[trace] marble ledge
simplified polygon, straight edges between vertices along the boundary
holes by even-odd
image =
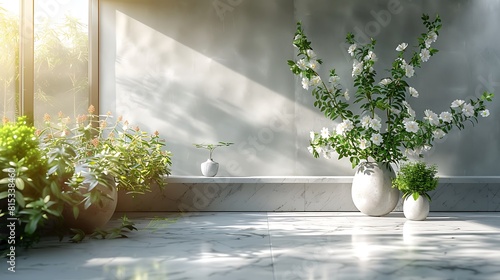
[[[169,183],[178,183],[201,184],[231,184],[235,183],[256,184],[304,184],[302,183],[313,184],[322,183],[327,184],[336,183],[334,184],[352,183],[353,176],[259,176],[237,177],[215,177],[193,176],[187,176],[171,175],[164,179]],[[500,176],[439,176],[439,183],[446,184],[478,184],[491,184],[500,183]]]

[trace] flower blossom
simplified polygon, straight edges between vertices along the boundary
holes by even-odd
[[[420,57],[423,62],[427,62],[429,60],[430,56],[430,51],[427,49],[422,49],[419,56],[420,56]]]
[[[383,85],[387,85],[391,83],[392,81],[391,79],[387,78],[384,79],[379,82],[379,84]]]
[[[413,121],[407,121],[405,122],[404,123],[405,129],[407,132],[411,132],[414,133],[418,132],[419,128],[419,126],[417,122]]]
[[[319,76],[315,76],[311,78],[310,83],[311,86],[316,86],[320,84],[321,82],[321,78]]]
[[[309,48],[306,52],[307,56],[311,59],[316,59],[317,56],[316,55],[314,51],[310,49]]]
[[[414,88],[413,87],[409,87],[409,92],[411,96],[417,98],[419,95],[418,91]]]
[[[408,44],[406,43],[402,43],[398,45],[396,49],[398,51],[403,51],[407,48]]]
[[[356,50],[357,46],[356,44],[353,44],[349,47],[348,52],[351,56],[354,56],[354,51]]]
[[[438,115],[430,110],[425,110],[425,115],[424,119],[426,119],[431,124],[436,126],[439,125],[439,119]]]
[[[361,126],[366,129],[367,128],[370,126],[371,122],[371,117],[367,116],[364,116],[361,120]]]
[[[449,112],[445,112],[447,111],[443,112],[439,115],[439,116],[442,121],[446,123],[450,123],[452,120],[452,114]]]
[[[302,79],[302,87],[306,90],[310,89],[309,88],[309,84],[310,82],[308,78],[304,77]]]
[[[464,105],[462,109],[462,113],[467,117],[471,117],[474,116],[474,108],[470,103],[469,105],[468,103]]]
[[[481,116],[484,117],[488,117],[490,114],[489,110],[487,109],[480,111]]]
[[[330,76],[329,81],[331,83],[335,86],[339,84],[340,80],[340,77],[336,75],[332,76]]]
[[[370,50],[366,56],[365,57],[365,61],[370,61],[370,60],[374,62],[376,62],[378,59],[376,55],[373,51]]]
[[[437,32],[432,31],[428,33],[427,38],[431,40],[431,42],[436,42],[438,37],[436,33]]]
[[[311,146],[310,146],[307,148],[310,153],[312,154],[314,150],[315,149]]]
[[[316,138],[316,133],[314,131],[310,131],[310,137],[311,141],[314,141]]]
[[[380,131],[381,127],[381,120],[378,116],[377,117],[376,114],[374,118],[370,120],[370,127],[373,129],[377,131]]]
[[[344,97],[348,102],[350,99],[349,91],[347,88],[346,91],[344,93]]]
[[[456,99],[458,100],[453,101],[451,105],[452,109],[453,108],[461,107],[465,102],[464,100],[460,100]]]
[[[370,146],[370,142],[369,142],[365,139],[361,138],[363,139],[360,139],[359,148],[363,150],[364,150]]]
[[[382,138],[381,134],[377,133],[375,134],[373,134],[370,140],[372,141],[372,143],[378,146],[383,142],[383,138]]]
[[[348,132],[354,128],[352,121],[348,120],[344,120],[342,123],[338,124],[336,129],[336,133],[340,135],[345,135],[346,132]]]
[[[443,130],[439,129],[438,129],[434,131],[433,130],[433,134],[434,138],[440,139],[444,137],[446,134]]]
[[[315,71],[319,70],[319,64],[317,60],[312,59],[312,60],[309,61],[308,66],[310,68]]]
[[[329,133],[329,129],[325,127],[323,127],[321,131],[321,137],[325,139],[329,138],[330,134]]]
[[[414,72],[414,67],[412,65],[408,64],[406,64],[405,67],[405,75],[409,78],[411,78],[414,74],[415,70]]]
[[[308,66],[308,64],[306,60],[305,59],[301,59],[299,60],[298,60],[296,64],[297,64],[298,68],[302,70],[306,70]]]
[[[353,66],[352,77],[356,77],[356,76],[360,75],[363,69],[363,62],[359,62],[355,60],[353,63]]]

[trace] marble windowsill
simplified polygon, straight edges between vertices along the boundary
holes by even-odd
[[[333,183],[352,183],[353,176],[260,176],[238,177],[215,177],[193,176],[184,176],[172,175],[165,178],[168,183],[194,183],[201,184],[222,183],[220,184],[229,183],[263,184],[262,183],[274,184],[278,183],[280,184],[287,183],[291,184],[312,183],[326,183],[324,184]],[[500,176],[439,176],[439,183],[448,183],[459,184],[464,183],[468,184],[473,183],[483,183],[487,184],[492,183],[500,183]]]

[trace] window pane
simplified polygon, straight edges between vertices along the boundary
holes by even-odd
[[[2,117],[7,119],[14,120],[18,108],[17,106],[19,98],[19,67],[18,69],[19,56],[19,1],[13,0],[0,0],[0,66],[0,89],[1,107],[0,109]]]
[[[45,113],[54,115],[61,111],[65,116],[74,117],[87,111],[89,105],[88,64],[89,45],[88,34],[88,0],[57,1],[49,0],[36,0],[34,10],[35,25],[34,29],[35,43],[34,49],[35,71],[34,89],[35,93],[35,124],[40,123]]]

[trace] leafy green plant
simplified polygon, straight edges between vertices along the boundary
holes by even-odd
[[[22,246],[29,247],[39,240],[40,231],[50,218],[61,218],[63,201],[71,202],[65,193],[56,188],[51,188],[51,184],[46,175],[50,164],[39,148],[39,139],[35,132],[35,128],[28,124],[25,117],[19,117],[16,123],[6,122],[0,129],[0,183],[0,202],[6,204],[7,213],[0,213],[0,216],[6,215],[17,220],[22,230],[18,230],[17,244]]]
[[[423,162],[418,162],[403,164],[396,177],[392,182],[392,186],[399,189],[403,194],[403,200],[410,196],[412,196],[416,201],[420,196],[424,196],[431,201],[431,197],[427,193],[433,190],[437,187],[438,179],[436,176],[437,172],[437,165],[428,166]]]
[[[58,116],[57,123],[53,123],[49,115],[45,115],[45,128],[41,131],[42,142],[48,149],[47,153],[56,152],[73,165],[63,164],[53,168],[55,170],[70,167],[66,171],[72,176],[68,183],[69,187],[78,188],[83,184],[88,184],[91,191],[87,193],[86,201],[88,205],[101,201],[99,195],[92,191],[98,183],[112,188],[116,187],[130,194],[142,194],[150,190],[152,184],[156,183],[160,188],[167,184],[162,178],[170,174],[171,152],[164,150],[165,141],[161,139],[158,132],[148,134],[137,127],[131,128],[128,122],[120,117],[116,119],[110,113],[103,115],[96,115],[94,107],[90,106],[86,115],[80,115],[74,120],[61,114]],[[86,175],[76,171],[73,166],[80,166],[84,168]],[[115,182],[110,182],[106,179],[108,174],[114,177]]]
[[[137,230],[134,223],[128,219],[128,218],[125,214],[121,219],[121,226],[109,229],[97,229],[91,234],[88,237],[92,239],[108,239],[125,238],[129,237],[126,234],[134,230]],[[86,236],[85,232],[79,229],[71,229],[74,235],[71,237],[70,241],[74,243],[79,243],[83,241],[87,235]]]
[[[366,45],[360,44],[351,33],[347,34],[346,41],[350,45],[348,52],[353,59],[352,75],[356,89],[352,102],[350,98],[349,90],[342,86],[335,69],[330,69],[328,82],[320,78],[319,69],[323,62],[318,58],[304,32],[301,23],[297,23],[297,29],[293,42],[298,51],[298,60],[287,60],[292,73],[299,77],[305,91],[312,87],[312,94],[315,99],[314,105],[331,121],[341,120],[331,130],[325,126],[320,133],[312,131],[309,150],[315,158],[321,155],[329,159],[332,153],[337,153],[339,158],[349,158],[354,168],[361,160],[380,162],[397,163],[408,159],[408,155],[422,155],[423,151],[430,149],[435,139],[442,139],[452,128],[465,129],[464,123],[469,121],[473,123],[478,121],[478,116],[486,117],[490,114],[484,103],[492,100],[494,94],[486,92],[479,98],[468,100],[456,100],[451,103],[450,110],[437,114],[430,110],[425,110],[423,120],[418,119],[408,100],[419,97],[418,91],[409,85],[407,80],[414,76],[415,69],[420,67],[439,51],[431,46],[437,40],[442,24],[438,15],[433,21],[428,15],[423,15],[422,20],[426,30],[417,40],[416,50],[409,53],[410,47],[404,42],[396,46],[397,56],[394,60],[388,75],[377,81],[375,68],[378,58],[374,51],[376,43],[373,39]],[[351,109],[354,104],[359,108]]]
[[[221,142],[221,141],[216,144],[192,144],[197,148],[201,148],[209,150],[209,159],[212,160],[213,160],[212,156],[215,149],[219,147],[226,147],[231,145],[235,143],[227,142]]]

